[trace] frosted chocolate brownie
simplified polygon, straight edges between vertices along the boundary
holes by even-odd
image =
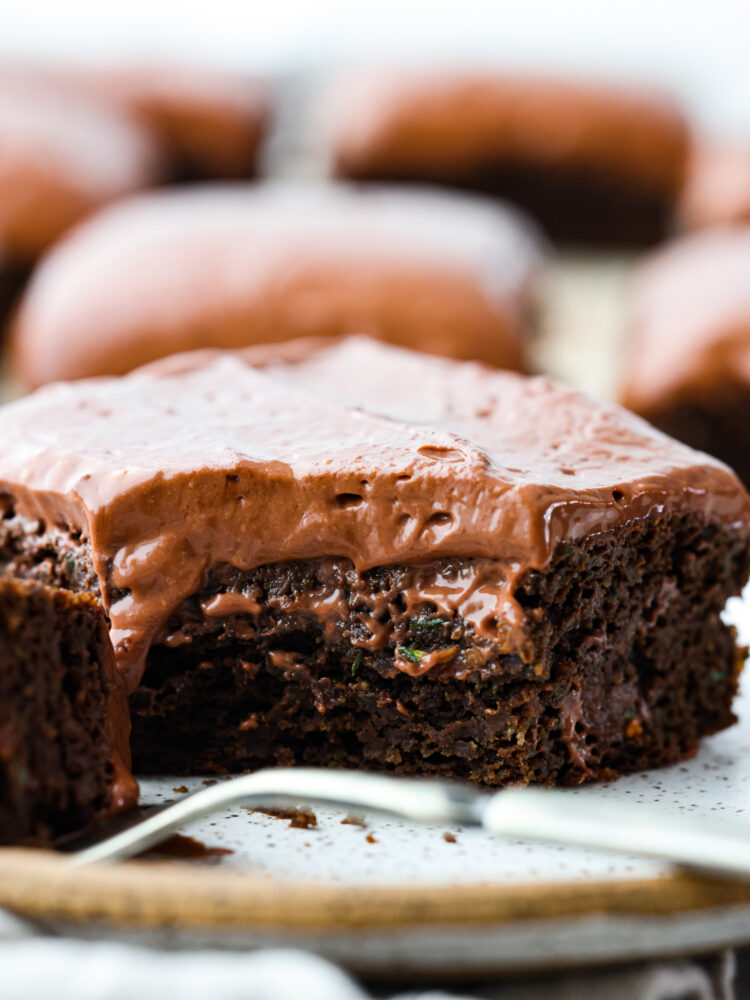
[[[683,181],[688,149],[688,130],[680,110],[664,96],[609,84],[517,74],[423,71],[359,72],[339,80],[319,112],[322,127],[329,137],[333,170],[338,176],[366,181],[417,181],[451,185],[497,195],[521,205],[537,217],[552,238],[566,242],[636,246],[655,242],[666,234]]]
[[[14,557],[20,559],[18,570],[46,575],[45,563],[60,557],[59,552],[35,553],[36,571],[20,556],[21,540],[5,531],[4,575],[0,577],[0,843],[23,841],[38,842],[85,828],[98,818],[135,803],[138,789],[129,773],[129,724],[124,690],[115,669],[113,651],[101,604],[94,595],[12,576]]]
[[[66,230],[106,202],[156,183],[162,176],[161,154],[150,135],[126,114],[42,85],[3,81],[0,91],[0,240],[7,254],[17,267],[30,267],[40,254]]]
[[[173,165],[172,178],[185,180],[251,178],[258,173],[260,152],[270,123],[271,111],[270,93],[258,78],[195,67],[160,66],[132,68],[121,67],[92,74],[91,85],[154,129],[166,147]]]
[[[534,282],[541,258],[535,231],[518,214],[483,200],[424,191],[355,190],[345,186],[276,184],[264,186],[214,186],[145,195],[102,212],[48,255],[27,290],[13,332],[16,375],[27,386],[91,375],[124,373],[159,356],[198,347],[232,348],[307,335],[331,336],[362,332],[430,353],[484,360],[502,367],[522,368],[535,305]]]
[[[260,80],[249,76],[193,66],[169,65],[148,65],[68,66],[49,64],[6,63],[0,67],[0,85],[11,83],[39,84],[111,107],[116,111],[127,114],[151,132],[167,156],[169,180],[252,178],[258,170],[258,157],[269,123],[271,107],[269,90]]]
[[[631,295],[628,354],[622,386],[622,402],[668,433],[729,463],[746,484],[750,484],[750,265],[750,226],[702,231],[674,242],[648,259],[637,273]]]
[[[145,772],[201,771],[299,763],[449,775],[494,785],[529,781],[569,784],[673,762],[694,753],[701,737],[729,725],[742,655],[720,615],[728,596],[739,593],[749,572],[750,497],[727,467],[660,434],[638,418],[548,381],[420,355],[358,337],[332,343],[299,342],[237,354],[203,351],[167,359],[127,376],[50,386],[1,410],[0,487],[6,498],[0,565],[17,578],[28,575],[97,596],[109,616],[118,666],[129,685],[135,765]]]

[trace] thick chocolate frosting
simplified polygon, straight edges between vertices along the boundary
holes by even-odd
[[[319,111],[323,129],[329,134],[335,170],[348,177],[400,175],[450,179],[489,163],[531,163],[553,169],[578,169],[601,173],[661,195],[676,195],[682,181],[688,144],[686,125],[677,107],[665,96],[619,86],[549,77],[475,72],[393,71],[354,72],[336,84]]]
[[[528,567],[545,568],[561,540],[575,541],[628,520],[665,512],[697,511],[744,534],[750,527],[750,499],[727,467],[666,437],[633,416],[548,381],[428,357],[360,338],[325,344],[305,342],[237,354],[205,351],[168,359],[125,377],[50,386],[1,410],[0,491],[11,495],[21,516],[77,530],[89,541],[111,623],[117,658],[132,687],[138,682],[149,647],[181,602],[200,589],[207,569],[224,562],[242,570],[286,560],[339,556],[350,560],[359,571],[379,565],[417,563],[443,556],[497,561],[493,579],[479,572],[453,583],[452,609],[480,626],[490,616],[501,623],[505,649],[523,649],[523,616],[512,595],[514,582]]]
[[[656,252],[641,267],[634,280],[630,306],[630,333],[629,356],[622,389],[622,402],[634,411],[647,414],[681,401],[718,390],[729,381],[750,383],[750,226],[712,230],[685,237]]]
[[[155,183],[161,176],[160,152],[150,135],[126,114],[41,85],[4,81],[0,91],[0,238],[13,258],[25,263],[32,261],[65,230],[102,204]]]
[[[20,308],[14,332],[15,374],[27,385],[100,374],[120,374],[167,354],[202,347],[233,348],[303,336],[334,336],[356,332],[437,354],[484,360],[502,367],[523,368],[523,338],[530,321],[533,279],[540,256],[534,233],[514,211],[477,199],[416,190],[354,189],[345,185],[216,185],[145,195],[102,212],[52,251],[35,275]]]

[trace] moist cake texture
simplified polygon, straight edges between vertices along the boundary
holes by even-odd
[[[628,352],[621,393],[622,403],[670,434],[727,462],[747,485],[750,481],[750,270],[750,225],[696,233],[673,242],[647,259],[637,273],[631,295]]]
[[[503,197],[528,209],[553,239],[569,242],[637,246],[657,241],[670,229],[674,205],[682,186],[688,152],[688,131],[680,110],[663,95],[600,83],[511,74],[384,71],[359,71],[339,80],[330,97],[322,103],[320,114],[328,139],[333,170],[338,176],[365,181],[427,182],[450,185]]]
[[[114,659],[102,606],[92,595],[46,585],[31,578],[23,580],[0,576],[0,843],[23,841],[38,842],[81,829],[110,812],[134,804],[138,789],[129,774],[128,718],[124,692],[114,666]],[[12,556],[8,546],[4,558]]]
[[[103,374],[120,374],[170,353],[201,347],[233,348],[309,335],[336,336],[357,332],[434,354],[481,360],[506,368],[524,369],[526,341],[534,320],[536,278],[541,256],[534,228],[512,210],[477,199],[416,190],[353,189],[347,186],[273,184],[265,185],[219,185],[145,195],[99,214],[51,252],[37,271],[20,306],[13,332],[16,375],[25,385]]]
[[[4,409],[0,483],[6,506],[0,550],[4,573],[95,595],[109,615],[117,663],[130,689],[135,766],[145,771],[230,769],[296,762],[454,775],[490,784],[531,781],[573,783],[674,761],[694,752],[700,737],[728,725],[742,655],[719,613],[747,579],[750,500],[732,473],[721,464],[665,437],[635,417],[550,382],[432,358],[356,338],[334,343],[301,342],[237,354],[202,352],[164,360],[124,378],[51,386]]]

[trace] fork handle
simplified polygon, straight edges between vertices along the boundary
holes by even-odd
[[[736,822],[685,815],[656,807],[634,803],[616,802],[589,793],[577,794],[554,789],[525,788],[512,789],[490,796],[483,807],[482,822],[487,830],[506,836],[572,846],[590,848],[665,861],[705,873],[748,880],[750,876],[750,827]]]

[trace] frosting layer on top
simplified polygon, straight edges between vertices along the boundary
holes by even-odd
[[[697,511],[744,534],[750,527],[750,499],[732,472],[722,464],[664,436],[634,416],[543,379],[494,371],[476,364],[449,362],[386,346],[362,337],[329,343],[301,342],[244,353],[199,352],[167,359],[124,377],[50,386],[0,410],[0,491],[13,496],[19,514],[80,531],[90,542],[110,617],[119,664],[136,684],[152,639],[181,602],[200,589],[207,568],[224,562],[244,570],[285,560],[337,556],[349,559],[359,569],[447,557],[473,557],[498,561],[498,580],[507,590],[496,599],[504,618],[513,581],[528,568],[545,568],[561,541],[574,541],[633,519],[664,512]]]

